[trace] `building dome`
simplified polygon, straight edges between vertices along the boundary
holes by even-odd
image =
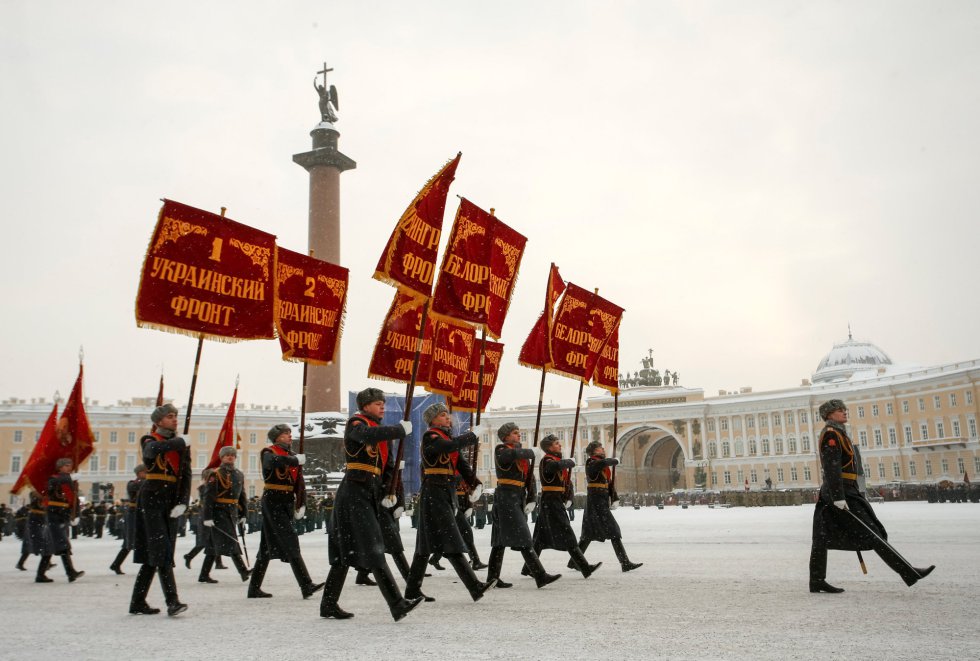
[[[848,340],[844,342],[835,344],[829,353],[824,356],[812,376],[812,383],[822,383],[845,380],[851,377],[855,372],[893,365],[892,361],[887,354],[878,347],[870,342],[856,341],[849,335]]]

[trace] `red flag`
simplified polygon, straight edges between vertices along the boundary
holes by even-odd
[[[165,199],[147,251],[136,298],[136,318],[138,326],[227,341],[273,338],[273,313],[275,257],[275,236],[211,213]]]
[[[60,456],[56,433],[56,424],[58,407],[56,402],[29,457],[10,493],[17,494],[27,485],[41,494],[46,488],[48,479],[54,471],[54,464]]]
[[[342,328],[349,277],[348,269],[282,248],[277,246],[275,321],[284,360],[326,365],[333,361]]]
[[[566,286],[558,271],[558,267],[552,262],[549,273],[543,312],[532,329],[521,350],[518,361],[521,365],[537,369],[550,367],[552,363],[551,346],[552,325],[554,317],[554,306],[564,291]]]
[[[618,354],[619,348],[619,330],[618,325],[601,350],[592,381],[593,385],[603,388],[614,394],[619,392]]]
[[[586,367],[586,376],[591,379],[599,362],[603,348],[618,327],[624,311],[621,307],[612,303],[600,296],[595,295],[590,310],[590,326],[589,357]],[[617,358],[618,356],[618,338],[617,340]],[[618,357],[616,367],[618,371]]]
[[[82,393],[83,370],[80,364],[79,374],[63,410],[56,429],[58,440],[63,450],[60,456],[72,458],[74,463],[74,470],[78,470],[81,465],[93,451],[95,440],[84,407],[84,401]]]
[[[526,244],[528,239],[496,218],[492,228],[490,275],[488,291],[488,308],[486,330],[489,335],[495,339],[500,338],[516,280]]]
[[[454,411],[477,411],[478,398],[480,411],[484,411],[493,392],[498,376],[505,344],[487,340],[483,352],[485,356],[482,393],[478,389],[480,367],[481,341],[474,342],[469,369],[461,385],[453,394],[451,400]]]
[[[226,446],[233,446],[235,440],[234,421],[236,408],[237,392],[237,385],[217,439],[207,468],[216,468],[220,463],[220,458],[219,454],[221,449]]]
[[[457,324],[441,319],[435,328],[433,350],[426,389],[432,392],[450,397],[461,387],[469,372],[473,350],[476,343],[474,330],[470,325]]]
[[[368,372],[369,377],[407,383],[411,380],[415,351],[418,344],[418,335],[425,301],[399,291],[395,295],[385,319],[373,352]],[[429,363],[432,353],[432,340],[435,327],[432,319],[427,317],[425,330],[423,337],[417,383],[420,387],[426,385],[425,380],[429,373]]]
[[[596,295],[572,283],[568,283],[558,307],[552,329],[551,344],[553,364],[550,370],[577,380],[588,381],[587,365],[589,360],[589,345],[591,337],[590,316],[593,301]]]
[[[385,247],[373,277],[396,287],[401,291],[427,298],[431,296],[437,253],[441,235],[447,195],[461,157],[459,152],[456,157],[446,164],[433,178],[428,181],[402,215]]]

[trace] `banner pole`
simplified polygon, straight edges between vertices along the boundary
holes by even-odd
[[[541,373],[541,380],[539,392],[539,398],[537,408],[536,418],[533,441],[533,446],[538,447],[539,433],[543,403],[543,396],[545,387],[546,369],[542,366]]]
[[[413,395],[421,356],[421,352],[427,320],[430,300],[427,298],[423,306],[420,318],[420,326],[414,356],[411,378],[406,388],[405,403],[403,414],[403,421],[410,421]],[[402,480],[402,464],[404,453],[405,438],[399,441],[395,462],[395,477],[391,481],[388,491],[388,496],[395,496]]]

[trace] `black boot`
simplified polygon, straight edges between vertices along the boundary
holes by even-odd
[[[110,569],[114,571],[118,575],[124,575],[124,573],[121,569],[121,565],[125,560],[129,553],[129,549],[124,548],[120,550],[112,564],[110,565]]]
[[[167,612],[168,616],[175,616],[187,610],[187,606],[179,601],[176,583],[173,572],[173,568],[169,566],[156,568],[167,605]]]
[[[27,569],[24,565],[24,563],[30,554],[28,553],[23,553],[20,557],[19,561],[16,563],[15,567],[19,570],[23,571],[27,571]]]
[[[215,556],[206,553],[203,561],[198,580],[199,582],[213,584],[218,583],[218,581],[210,576],[210,571],[214,565]]]
[[[617,558],[621,565],[623,572],[628,572],[641,567],[644,563],[634,563],[629,560],[624,546],[623,546],[621,538],[614,538],[611,541],[613,547]]]
[[[815,579],[811,578],[809,582],[809,591],[812,593],[826,592],[824,593],[841,593],[845,591],[844,589],[835,587],[826,582],[824,579]]]
[[[186,568],[191,569],[191,562],[194,557],[203,550],[204,547],[200,546],[195,546],[191,551],[184,555],[185,564]]]
[[[935,569],[935,565],[932,565],[926,568],[918,568],[910,567],[911,571],[907,573],[903,573],[902,577],[905,583],[910,587],[920,580],[927,576]]]
[[[496,588],[504,589],[512,587],[512,584],[501,580],[500,575],[504,555],[505,551],[505,547],[493,547],[490,554],[488,567],[487,580],[489,582],[493,581]]]
[[[150,607],[145,601],[155,573],[155,569],[148,565],[141,565],[134,584],[129,613],[134,615],[147,614],[158,614],[160,609]]]
[[[298,557],[289,562],[301,590],[304,599],[308,598],[324,587],[324,583],[313,583],[310,577],[302,557]]]
[[[590,541],[584,540],[580,540],[578,544],[579,550],[584,554],[590,544]],[[567,569],[576,569],[573,559],[570,558],[567,564]]]
[[[403,598],[399,589],[387,565],[383,565],[373,569],[374,578],[388,605],[392,616],[395,621],[401,620],[424,600],[422,596],[411,599]]]
[[[472,533],[471,531],[469,537],[465,540],[469,551],[471,565],[473,570],[480,570],[488,568],[488,565],[481,561],[477,550],[472,538]]]
[[[410,572],[410,567],[403,551],[392,554],[393,560],[401,576],[407,583]]]
[[[223,564],[221,555],[215,555],[214,567],[215,569],[222,570],[227,569],[227,566]]]
[[[236,554],[231,556],[232,561],[240,575],[242,582],[245,582],[249,580],[252,571],[246,567],[241,556]]]
[[[65,553],[60,556],[66,572],[69,582],[73,582],[85,575],[85,571],[76,571],[74,567],[69,553]]]
[[[376,586],[377,584],[371,579],[368,571],[363,569],[358,569],[356,576],[355,584],[359,585],[370,586]]]
[[[527,563],[525,562],[522,567],[521,572],[521,576],[531,576],[531,572],[529,567]],[[543,549],[535,545],[533,549],[536,555],[540,558]],[[575,568],[574,566],[569,568]]]
[[[538,588],[543,587],[561,578],[561,574],[548,574],[541,563],[539,558],[532,549],[522,549],[521,552]]]
[[[440,564],[439,561],[441,558],[441,554],[434,554],[429,561],[429,564],[435,569],[441,571],[445,570],[445,567]]]
[[[473,601],[478,601],[483,597],[485,593],[495,585],[496,581],[492,580],[485,582],[479,581],[470,564],[463,558],[462,554],[447,554],[446,557],[467,589]]]
[[[325,618],[346,619],[353,617],[353,613],[347,612],[340,608],[338,604],[338,600],[344,584],[348,570],[347,565],[335,565],[331,567],[326,580],[320,606],[320,616]]]
[[[594,565],[590,565],[581,550],[577,547],[574,547],[569,553],[576,568],[582,573],[583,578],[587,578],[603,564],[600,562]]]
[[[45,574],[51,563],[51,555],[43,555],[40,560],[36,575],[35,582],[42,583],[53,582],[53,579],[48,578]]]
[[[273,596],[270,593],[264,592],[261,587],[268,566],[269,560],[261,551],[256,560],[256,563],[252,570],[247,596],[249,598],[269,598]]]
[[[427,557],[424,555],[415,555],[406,579],[406,586],[405,595],[406,599],[413,599],[421,597],[427,602],[435,602],[434,598],[428,596],[421,592],[421,587],[424,577],[429,575],[425,573],[425,569],[427,562]]]

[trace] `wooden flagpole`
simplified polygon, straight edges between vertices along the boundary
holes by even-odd
[[[403,421],[409,421],[411,416],[413,394],[417,377],[429,307],[430,299],[426,298],[420,318],[420,323],[410,381],[406,388],[405,402],[403,416]],[[395,477],[391,481],[388,491],[388,496],[395,496],[402,480],[402,463],[404,454],[405,438],[399,442],[395,460]]]

